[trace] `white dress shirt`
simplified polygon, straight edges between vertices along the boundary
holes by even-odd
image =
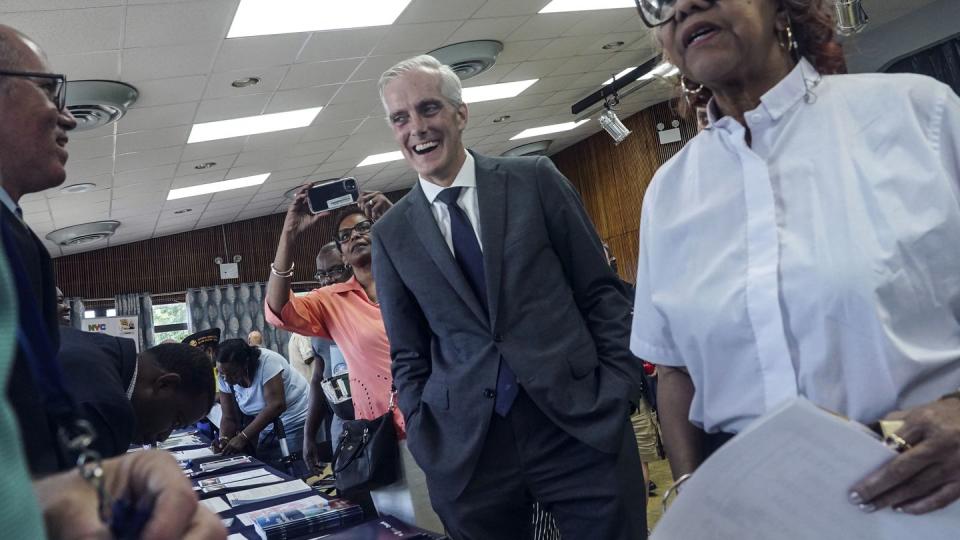
[[[643,203],[636,301],[631,344],[634,353],[650,362],[687,368],[696,388],[689,419],[709,431],[737,432],[782,401],[800,395],[821,406],[863,422],[872,422],[892,411],[924,404],[960,387],[960,101],[947,86],[922,76],[865,74],[821,77],[805,60],[744,115],[752,135],[752,147],[745,144],[743,125],[710,109],[710,125],[656,173]]]
[[[471,154],[467,151],[465,161],[450,187],[462,187],[458,200],[458,204],[464,211],[477,237],[478,242],[482,251],[482,242],[480,234],[479,207],[477,193],[475,161]],[[421,188],[430,204],[432,213],[447,244],[452,253],[454,252],[452,240],[450,213],[445,203],[437,199],[440,192],[446,189],[420,177],[419,180]]]

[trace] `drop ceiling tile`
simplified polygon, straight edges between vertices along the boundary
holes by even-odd
[[[122,80],[146,80],[170,78],[194,75],[207,74],[210,70],[221,41],[212,41],[156,47],[124,48],[122,55]]]
[[[250,187],[227,191],[219,192],[215,194],[211,203],[226,201],[234,201],[234,204],[241,206],[245,206],[256,192],[259,186]]]
[[[448,44],[477,40],[492,40],[503,41],[528,20],[529,16],[517,16],[515,17],[507,17],[484,19],[475,19],[466,21],[451,35],[447,39]]]
[[[51,212],[57,227],[61,227],[76,223],[82,223],[96,220],[101,218],[92,216],[108,215],[110,202],[106,201],[94,203],[80,204],[75,203],[68,200],[50,200]]]
[[[210,99],[231,97],[252,94],[269,94],[275,92],[286,75],[288,66],[277,66],[257,69],[249,69],[217,73],[210,76],[204,95],[204,99]],[[256,77],[260,79],[259,84],[238,88],[231,85],[234,81],[246,79],[250,77]]]
[[[170,189],[176,189],[221,181],[227,178],[228,174],[228,170],[220,170],[218,171],[212,171],[199,174],[175,178],[170,186]],[[230,177],[233,178],[240,177],[231,174]]]
[[[505,64],[513,64],[523,62],[528,60],[551,42],[553,39],[540,39],[536,40],[509,41],[504,44],[504,49],[498,57],[497,62]]]
[[[572,89],[574,87],[570,86],[579,79],[582,75],[574,74],[573,75],[553,76],[542,79],[536,83],[538,93],[546,93]],[[598,85],[605,79],[601,79],[595,83]]]
[[[113,158],[109,156],[99,158],[80,160],[68,160],[66,167],[67,177],[67,182],[72,183],[82,182],[87,178],[113,173]]]
[[[155,198],[148,203],[138,203],[131,201],[125,205],[118,204],[123,201],[114,201],[113,207],[110,214],[111,219],[123,221],[125,226],[134,219],[136,223],[148,223],[147,213],[152,209],[160,207]],[[153,213],[150,227],[152,228],[156,220],[157,215]]]
[[[652,51],[644,49],[645,50],[630,50],[618,52],[610,56],[607,60],[602,63],[597,65],[595,69],[614,73],[618,73],[628,67],[632,67],[640,65],[649,60],[655,55]]]
[[[178,163],[183,152],[183,146],[175,146],[173,147],[118,155],[116,159],[115,172],[123,172],[149,168]]]
[[[123,31],[124,7],[105,7],[100,8],[25,12],[4,14],[3,23],[15,28],[31,37],[49,55],[69,54],[118,49]]]
[[[80,160],[112,156],[114,152],[114,143],[115,137],[112,135],[91,138],[75,139],[71,136],[70,140],[67,145],[70,160]]]
[[[134,107],[143,108],[169,104],[199,101],[203,93],[207,77],[201,76],[186,77],[154,80],[131,83],[140,91],[140,96]]]
[[[445,43],[448,37],[461,25],[461,20],[451,22],[441,22],[422,24],[394,24],[373,51],[377,54],[385,54],[406,53],[421,54],[441,46]]]
[[[61,192],[61,188],[56,188],[45,191],[45,196],[50,200],[71,200],[78,203],[89,202],[102,202],[111,198],[112,179],[112,175],[105,175],[87,179],[85,181],[96,185],[88,191],[80,193]],[[62,187],[66,187],[72,185],[70,182],[65,182]]]
[[[259,153],[265,155],[271,154],[278,157],[286,155],[286,149],[291,147],[298,143],[300,139],[309,128],[297,128],[276,132],[253,135],[247,137],[241,157],[251,153]],[[239,165],[239,161],[234,164]]]
[[[585,15],[581,12],[574,12],[570,13],[558,13],[538,14],[537,16],[529,18],[528,21],[515,30],[508,38],[510,41],[521,40],[534,40],[559,37],[576,24],[584,19]]]
[[[191,126],[186,125],[149,130],[130,133],[125,133],[117,136],[117,154],[123,154],[176,146],[186,144],[187,139]]]
[[[564,31],[563,35],[568,36],[596,35],[601,34],[611,34],[627,20],[632,20],[635,24],[634,30],[636,35],[646,35],[646,28],[639,16],[634,6],[625,8],[607,9],[602,10],[583,12],[583,17],[576,24]],[[611,39],[606,42],[615,41]]]
[[[184,162],[204,162],[211,161],[218,162],[215,158],[221,156],[238,154],[242,152],[246,137],[235,138],[211,141],[200,143],[188,144],[184,149],[180,159]]]
[[[502,80],[505,82],[534,79],[539,79],[548,76],[559,68],[568,59],[561,58],[523,62],[512,69]],[[531,87],[526,90],[531,91],[535,88]]]
[[[49,207],[46,198],[43,197],[27,200],[26,195],[20,199],[19,204],[25,214],[28,214],[42,212],[49,212]]]
[[[265,110],[265,113],[283,112],[321,106],[326,106],[343,85],[336,84],[280,91],[273,94]]]
[[[120,79],[121,54],[119,50],[100,51],[72,54],[51,55],[49,61],[52,71],[65,74],[68,80],[99,79],[116,80]]]
[[[370,81],[351,82],[344,84],[330,102],[330,105],[336,105],[355,102],[366,102],[368,108],[381,103],[379,96],[379,90],[377,81],[369,80]]]
[[[171,185],[171,180],[162,180],[129,185],[119,186],[112,189],[114,200],[120,200],[131,197],[143,197],[147,194],[164,194],[164,198]],[[159,204],[162,201],[155,195]]]
[[[5,0],[0,6],[0,13],[8,13],[28,11],[47,11],[52,10],[75,9],[114,6],[119,6],[125,4],[124,0]]]
[[[498,83],[512,71],[517,67],[517,64],[512,64],[497,62],[493,67],[482,73],[471,78],[464,82],[464,87],[471,87]]]
[[[174,177],[177,166],[175,163],[161,166],[118,173],[114,175],[114,180],[113,185],[118,186],[129,185],[160,180],[168,180]]]
[[[315,121],[313,127],[321,127],[326,124],[335,124],[352,120],[358,123],[366,118],[372,106],[377,104],[363,101],[360,102],[352,102],[333,105],[329,105],[322,110]]]
[[[203,41],[220,40],[224,38],[232,19],[236,4],[235,0],[203,0],[201,1],[140,5],[126,7],[126,21],[124,33],[124,47],[145,47],[182,44]]]
[[[460,20],[467,19],[484,4],[486,0],[460,0],[456,1],[444,0],[414,0],[403,12],[397,20],[396,24],[424,23],[431,22]]]
[[[200,103],[194,121],[196,123],[201,123],[239,118],[243,117],[256,116],[262,114],[270,97],[270,94],[252,94],[225,98],[204,100]]]
[[[279,87],[285,90],[341,83],[347,80],[354,71],[360,64],[363,59],[346,59],[329,61],[298,64],[290,67],[286,77]]]
[[[161,128],[167,128],[192,124],[194,116],[198,106],[198,102],[190,102],[156,107],[133,108],[117,122],[117,132],[122,134]]]
[[[567,58],[574,60],[572,57],[585,54],[595,38],[592,36],[578,36],[574,37],[565,37],[556,39],[537,53],[531,57],[531,60],[541,60],[555,58]],[[590,56],[600,63],[606,60],[611,53],[599,49],[591,52],[596,56]]]
[[[318,168],[314,166],[304,167],[280,170],[274,172],[263,185],[264,188],[274,185],[282,184],[287,186],[292,185],[296,185],[294,181],[310,175]]]
[[[313,62],[340,59],[355,58],[368,56],[388,31],[388,27],[376,27],[345,30],[324,31],[312,33],[296,60],[297,63]]]
[[[309,34],[303,33],[286,34],[225,39],[215,61],[214,72],[220,72],[240,70],[255,70],[260,68],[281,66],[293,64],[308,38]]]
[[[532,15],[536,14],[545,6],[549,3],[549,0],[489,0],[474,14],[474,18],[491,17],[497,17],[528,14],[526,15]]]

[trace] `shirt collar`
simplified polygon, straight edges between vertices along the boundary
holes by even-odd
[[[2,186],[0,186],[0,201],[13,213],[19,217],[22,217],[18,211],[20,207],[16,204],[10,196]]]
[[[763,110],[775,121],[779,119],[805,96],[810,88],[818,82],[820,75],[816,70],[805,58],[801,58],[792,71],[761,97],[761,103],[755,110]],[[716,104],[715,99],[711,98],[707,105],[708,129],[714,126],[725,119]]]
[[[476,171],[475,160],[470,152],[466,152],[466,158],[461,168],[450,187],[465,187],[476,188]],[[420,186],[429,203],[433,204],[439,195],[445,188],[419,177]]]
[[[362,291],[362,287],[357,280],[355,276],[351,276],[351,278],[342,283],[338,283],[324,287],[332,293],[337,294],[358,290]]]

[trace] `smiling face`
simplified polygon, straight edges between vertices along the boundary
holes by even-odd
[[[383,98],[394,137],[409,165],[425,180],[443,186],[451,184],[462,166],[466,156],[462,141],[462,133],[466,126],[468,116],[466,104],[454,105],[441,93],[441,79],[438,73],[415,69],[404,73],[384,86]]]
[[[782,73],[791,60],[779,43],[778,36],[783,29],[785,17],[778,18],[776,0],[677,0],[673,20],[657,28],[657,36],[669,61],[678,67],[685,76],[712,89],[727,85],[740,86],[747,85],[751,79],[766,78],[772,73]]]
[[[5,188],[15,201],[25,194],[38,192],[62,184],[66,177],[65,165],[68,155],[65,147],[68,140],[66,132],[76,127],[76,121],[67,110],[60,111],[51,99],[50,93],[54,82],[50,79],[0,75],[0,125],[4,126],[0,131],[0,176],[3,180]],[[50,72],[36,45],[18,35],[9,28],[0,27],[3,39],[18,51],[19,60],[10,65],[1,65],[0,69],[15,71],[46,73]]]

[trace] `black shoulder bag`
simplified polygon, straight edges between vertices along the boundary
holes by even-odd
[[[343,422],[343,430],[334,457],[333,468],[336,488],[339,492],[360,491],[368,491],[394,483],[400,478],[399,448],[397,435],[393,420],[395,390],[393,388],[387,412],[379,417],[371,420],[352,420]]]

